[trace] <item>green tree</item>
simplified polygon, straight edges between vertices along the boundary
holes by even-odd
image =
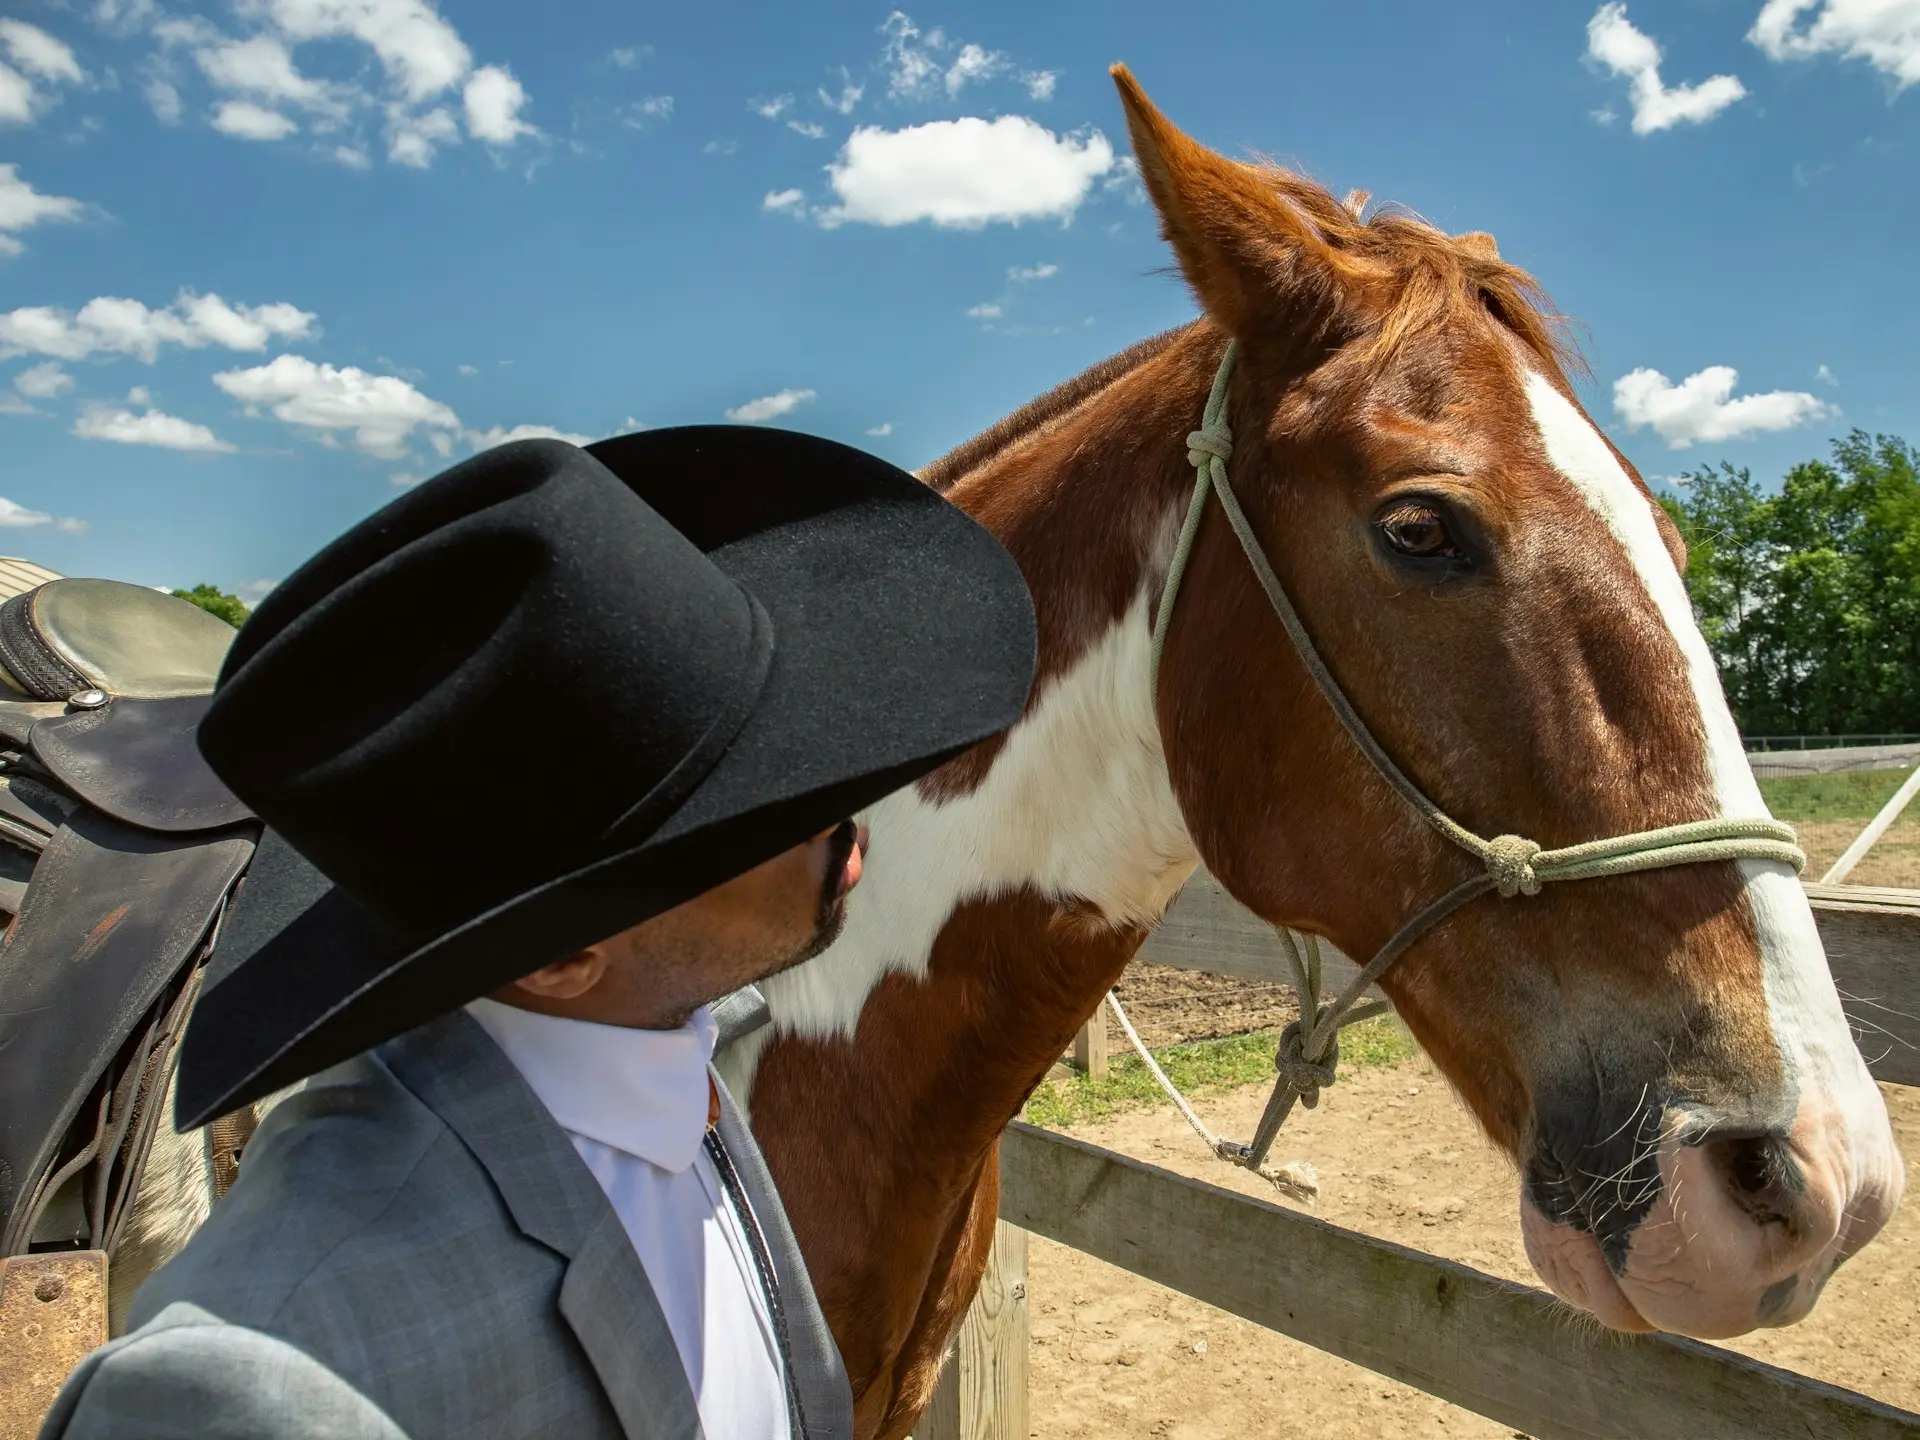
[[[1920,454],[1901,439],[1855,431],[1833,445],[1832,460],[1797,464],[1783,479],[1779,495],[1765,496],[1745,469],[1705,467],[1683,478],[1684,494],[1661,498],[1690,546],[1687,588],[1715,656],[1736,718],[1746,733],[1800,734],[1920,731]]]
[[[244,602],[235,595],[224,592],[209,584],[200,584],[189,590],[179,589],[171,591],[172,595],[195,605],[238,628],[246,621],[250,612]]]

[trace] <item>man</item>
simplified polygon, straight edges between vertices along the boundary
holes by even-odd
[[[762,1161],[708,1063],[717,1030],[708,1002],[823,949],[860,874],[864,838],[847,817],[1017,719],[1034,668],[1034,615],[1017,567],[982,528],[908,476],[862,453],[797,434],[716,427],[642,433],[582,449],[553,440],[511,443],[455,467],[350,530],[273,591],[237,637],[199,736],[208,762],[269,827],[219,942],[181,1055],[176,1118],[189,1128],[314,1076],[270,1111],[246,1152],[239,1180],[189,1246],[138,1295],[129,1334],[91,1355],[61,1392],[44,1437],[686,1437],[821,1440],[850,1433],[849,1387]]]

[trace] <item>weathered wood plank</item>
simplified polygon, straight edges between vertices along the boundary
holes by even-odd
[[[1016,1122],[1001,1140],[1003,1219],[1546,1440],[1644,1440],[1675,1435],[1694,1440],[1767,1440],[1814,1436],[1874,1440],[1920,1436],[1920,1416],[1693,1341],[1600,1334],[1545,1294]]]
[[[1806,886],[1834,978],[1873,1075],[1890,1083],[1920,1085],[1920,891],[1810,884]],[[1203,868],[1193,876],[1136,957],[1144,961],[1260,981],[1288,981],[1292,974],[1271,927],[1240,905]],[[1323,945],[1325,984],[1336,991],[1357,973],[1356,964],[1329,945]]]
[[[985,1274],[938,1382],[932,1402],[914,1429],[914,1440],[1029,1440],[1028,1369],[1027,1232],[999,1219]]]

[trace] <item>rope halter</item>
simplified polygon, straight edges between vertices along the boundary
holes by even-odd
[[[1444,838],[1479,859],[1483,872],[1458,884],[1404,922],[1331,1005],[1320,1006],[1319,950],[1312,936],[1306,937],[1311,958],[1303,958],[1288,931],[1279,930],[1293,962],[1301,1018],[1285,1030],[1275,1064],[1279,1079],[1251,1146],[1220,1142],[1221,1153],[1250,1168],[1259,1169],[1276,1133],[1297,1098],[1311,1109],[1322,1086],[1332,1083],[1339,1029],[1387,1009],[1383,1003],[1360,1004],[1365,991],[1424,934],[1461,906],[1490,891],[1505,899],[1536,896],[1547,883],[1607,877],[1685,864],[1740,860],[1774,861],[1802,871],[1806,862],[1790,826],[1768,818],[1726,818],[1689,822],[1551,850],[1513,833],[1488,840],[1450,818],[1401,770],[1367,727],[1317,651],[1242,510],[1227,476],[1226,463],[1233,453],[1232,432],[1226,421],[1227,397],[1238,341],[1230,342],[1217,369],[1199,428],[1187,436],[1188,458],[1197,478],[1168,573],[1151,639],[1150,674],[1155,696],[1169,623],[1210,493],[1214,495],[1300,659],[1347,732],[1378,773]]]

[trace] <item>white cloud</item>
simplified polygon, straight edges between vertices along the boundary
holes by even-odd
[[[389,111],[389,161],[415,168],[428,168],[439,144],[458,140],[458,126],[450,113],[442,107],[422,114],[411,113],[396,105]]]
[[[274,141],[284,138],[298,129],[297,123],[277,112],[245,100],[227,100],[219,105],[211,122],[215,130],[232,137],[264,141]]]
[[[280,582],[276,579],[261,578],[239,583],[234,588],[234,592],[250,609],[258,605]]]
[[[769,98],[756,97],[748,102],[748,109],[765,119],[776,119],[794,104],[793,94],[782,94]]]
[[[430,0],[239,0],[234,9],[253,33],[231,38],[202,16],[168,16],[151,26],[163,49],[151,62],[148,101],[164,122],[178,119],[182,106],[179,85],[184,78],[170,57],[177,48],[191,49],[199,70],[225,101],[213,111],[217,130],[249,139],[279,139],[297,127],[325,133],[348,132],[330,157],[359,169],[367,162],[366,129],[382,123],[391,162],[420,169],[430,165],[440,146],[459,141],[462,132],[492,146],[506,146],[541,132],[523,117],[530,100],[523,86],[503,64],[475,66],[473,53]],[[301,71],[294,54],[299,45],[331,41],[364,45],[380,63],[379,76],[360,66],[361,78],[322,80]]]
[[[539,438],[559,439],[577,446],[584,446],[591,443],[595,437],[569,432],[538,424],[522,424],[509,428],[496,425],[485,431],[464,431],[463,436],[475,452],[490,449],[502,444],[520,440]]]
[[[1767,0],[1746,38],[1774,60],[1803,59],[1826,53],[1864,60],[1895,79],[1900,89],[1920,81],[1920,4],[1914,0]],[[1811,22],[1801,29],[1802,16],[1813,10]]]
[[[409,488],[423,482],[426,477],[417,473],[400,471],[392,473],[390,478],[393,485],[404,488]]]
[[[128,403],[146,407],[152,404],[151,392],[145,386],[136,386],[129,390],[127,397]]]
[[[868,428],[865,432],[868,436],[877,437],[883,437],[890,436],[893,432],[893,422],[886,422],[876,426]]]
[[[828,171],[840,205],[821,214],[822,223],[830,226],[852,221],[892,226],[926,220],[943,227],[976,228],[994,221],[1016,224],[1041,217],[1070,220],[1096,179],[1115,168],[1113,148],[1100,132],[1058,136],[1026,117],[1005,114],[991,121],[976,117],[933,122],[892,132],[872,126],[855,129]]]
[[[10,415],[19,416],[41,414],[39,410],[27,400],[10,392],[0,390],[0,416]]]
[[[789,120],[787,124],[789,129],[807,138],[816,140],[825,138],[827,132],[823,126],[816,122],[809,121]]]
[[[725,411],[726,418],[737,423],[762,423],[788,414],[799,406],[817,398],[813,389],[784,389],[771,395],[753,399]]]
[[[703,153],[711,155],[732,155],[738,151],[738,141],[715,139],[708,141],[703,147]]]
[[[1053,97],[1060,71],[1043,70],[1023,73],[1020,78],[1027,91],[1030,98],[1038,102],[1048,101]]]
[[[628,106],[625,122],[630,128],[643,129],[651,122],[669,119],[674,111],[674,97],[670,95],[656,95],[643,98]]]
[[[529,98],[520,82],[503,66],[487,66],[474,71],[466,80],[463,97],[469,132],[479,140],[493,145],[506,145],[523,135],[538,134],[536,128],[520,119],[519,113]]]
[[[336,367],[286,353],[263,366],[217,373],[212,378],[219,388],[250,406],[270,406],[276,419],[320,432],[323,439],[337,438],[336,432],[352,430],[354,443],[363,451],[385,459],[400,459],[414,430],[458,431],[459,419],[449,407],[429,398],[401,377],[371,374],[356,367]]]
[[[649,57],[654,52],[651,45],[616,48],[609,53],[608,60],[619,69],[631,69]]]
[[[163,124],[177,124],[182,116],[183,106],[178,90],[175,85],[164,79],[156,78],[149,81],[142,92],[155,115]]]
[[[0,18],[0,45],[12,63],[0,62],[0,124],[31,124],[48,102],[48,97],[35,86],[29,75],[49,84],[82,84],[86,77],[66,44],[29,23],[10,18]]]
[[[970,318],[981,319],[999,318],[1003,312],[1002,307],[999,303],[987,302],[973,306],[966,311],[966,315]]]
[[[1718,75],[1693,85],[1666,86],[1659,74],[1661,55],[1658,45],[1627,20],[1626,5],[1617,0],[1601,5],[1587,23],[1588,58],[1630,81],[1634,133],[1645,135],[1686,123],[1703,123],[1745,96],[1745,86],[1733,75]]]
[[[41,79],[54,83],[83,84],[87,78],[70,48],[63,41],[30,24],[13,18],[0,18],[0,40],[14,66]]]
[[[1826,384],[1833,386],[1838,386],[1839,382],[1837,377],[1834,373],[1826,364],[1822,363],[1817,367],[1816,378]]]
[[[1689,448],[1693,443],[1735,440],[1765,432],[1781,431],[1834,413],[1824,402],[1805,392],[1775,391],[1732,398],[1738,371],[1728,366],[1711,366],[1674,385],[1664,374],[1649,368],[1639,368],[1614,382],[1614,408],[1633,432],[1649,426],[1675,450]]]
[[[132,410],[105,404],[88,405],[75,422],[72,433],[80,438],[124,444],[145,445],[190,452],[230,453],[237,447],[221,440],[207,427],[149,408],[136,415]]]
[[[0,497],[0,527],[13,528],[29,528],[51,523],[54,517],[48,513],[27,508],[10,499]]]
[[[1008,279],[1018,282],[1031,282],[1048,279],[1059,273],[1059,265],[1049,262],[1030,267],[1010,267],[1007,272]]]
[[[47,361],[22,370],[14,378],[14,387],[23,395],[37,399],[52,399],[72,388],[75,383],[72,376],[66,373],[56,361]]]
[[[105,296],[89,301],[76,315],[55,307],[27,307],[0,314],[0,358],[25,353],[75,361],[98,355],[130,355],[152,364],[162,346],[173,343],[192,350],[212,344],[235,350],[262,350],[271,339],[297,339],[311,335],[315,316],[283,301],[259,306],[232,306],[217,295],[199,295],[183,290],[167,308],[154,310],[135,300]]]
[[[470,364],[459,364],[457,368],[458,373],[464,376],[474,376],[478,374],[478,368]]]
[[[371,47],[396,87],[414,104],[425,101],[457,85],[471,69],[472,55],[453,27],[425,0],[257,0],[283,34],[295,42],[325,39],[355,39]]]
[[[346,100],[336,87],[300,74],[285,43],[272,35],[257,35],[242,41],[224,39],[196,50],[195,60],[204,75],[215,87],[253,97],[269,106],[293,105],[337,122],[346,115]]]
[[[925,46],[915,45],[923,34],[902,11],[893,11],[879,28],[884,36],[883,63],[888,71],[890,96],[897,99],[915,97],[929,92],[942,72],[942,66],[932,53],[946,47],[945,36],[938,28],[925,37]]]
[[[87,207],[76,199],[38,193],[30,183],[19,177],[16,164],[0,162],[0,256],[18,255],[24,247],[14,233],[47,221],[72,221],[81,218]]]
[[[816,92],[822,105],[844,116],[851,114],[865,93],[864,85],[854,83],[845,67],[841,67],[842,86],[837,96],[822,86]]]
[[[946,71],[944,78],[945,88],[949,97],[955,97],[967,83],[989,79],[1007,68],[1007,58],[1002,52],[990,52],[975,43],[964,44],[953,63]]]
[[[37,95],[31,83],[23,76],[0,61],[0,124],[28,124],[33,118]]]
[[[774,212],[799,214],[803,211],[805,199],[804,192],[798,189],[788,189],[769,193],[763,198],[763,209]]]

